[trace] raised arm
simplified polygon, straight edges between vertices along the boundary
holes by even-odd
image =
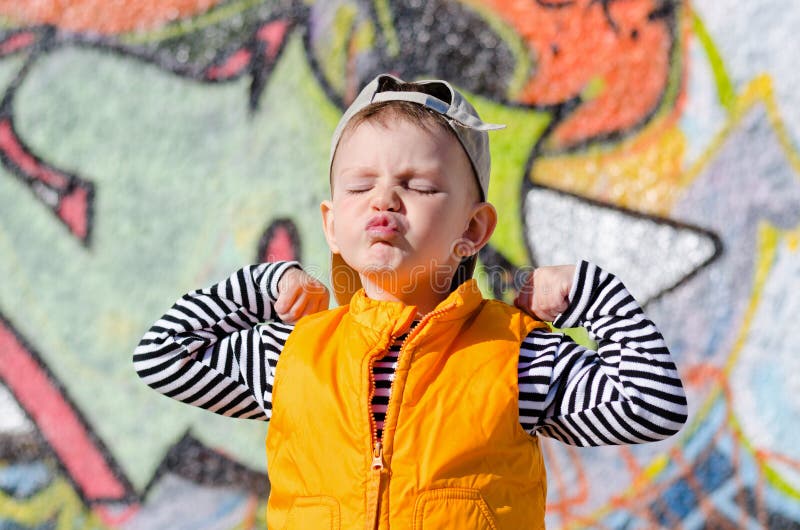
[[[526,430],[555,438],[572,445],[587,446],[639,443],[663,439],[678,432],[687,419],[687,401],[677,370],[661,334],[617,277],[584,260],[577,265],[568,298],[568,307],[552,321],[557,328],[584,327],[599,347],[596,351],[580,346],[563,333],[535,330],[522,342],[520,354],[520,421]]]
[[[144,335],[133,353],[134,367],[140,378],[152,388],[169,397],[226,416],[268,421],[271,411],[271,390],[277,359],[292,326],[276,321],[275,302],[278,298],[278,282],[289,269],[300,266],[297,262],[274,262],[244,267],[223,281],[209,287],[184,294]]]

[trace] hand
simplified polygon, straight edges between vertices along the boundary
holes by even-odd
[[[539,320],[551,322],[556,318],[558,314],[566,310],[569,304],[569,296],[575,272],[575,265],[561,265],[559,266],[547,266],[536,268],[526,280],[514,301],[514,305]]]
[[[284,273],[277,285],[278,297],[273,307],[280,319],[286,323],[293,324],[304,316],[328,309],[329,303],[329,291],[323,284],[299,268],[291,268]]]

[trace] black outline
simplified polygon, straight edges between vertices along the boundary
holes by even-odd
[[[174,474],[198,485],[217,487],[228,487],[249,492],[263,499],[269,494],[270,485],[267,473],[255,470],[226,456],[218,451],[207,446],[192,435],[191,429],[187,429],[184,433],[169,449],[141,493],[142,502],[147,499],[160,479],[167,474]]]
[[[293,260],[298,261],[302,261],[301,246],[301,241],[299,232],[294,222],[290,218],[283,217],[272,220],[264,231],[260,239],[257,247],[256,262],[259,263],[267,261],[265,254],[269,244],[272,240],[277,229],[283,229],[287,231],[295,256]]]
[[[700,272],[722,256],[724,252],[724,244],[717,233],[709,229],[693,224],[684,222],[671,218],[657,216],[626,208],[548,186],[533,183],[529,178],[523,180],[521,191],[521,202],[524,206],[526,194],[537,188],[543,189],[576,199],[581,202],[600,208],[614,210],[629,217],[651,221],[655,223],[693,232],[706,237],[711,241],[714,247],[714,251],[711,256],[689,273],[681,278],[677,283],[664,289],[641,303],[643,307],[685,284]],[[521,209],[521,221],[523,229],[525,249],[531,262],[535,267],[534,252],[526,226],[523,205]]]
[[[72,486],[76,493],[87,506],[108,503],[133,503],[138,502],[139,498],[134,488],[118,463],[77,406],[59,380],[49,368],[37,351],[21,334],[0,309],[0,326],[4,326],[26,350],[30,357],[38,366],[61,395],[65,403],[70,407],[89,438],[97,448],[111,472],[123,487],[124,495],[119,498],[109,498],[87,499],[80,485],[76,483],[52,447],[38,429],[38,424],[21,403],[17,403],[30,422],[37,427],[37,433],[52,455],[57,467]],[[4,384],[12,396],[16,397],[12,389]]]
[[[7,117],[13,126],[13,97],[35,60],[57,48],[71,46],[88,48],[139,60],[180,76],[204,83],[225,83],[247,75],[251,77],[248,107],[251,113],[258,111],[258,101],[268,81],[273,68],[281,58],[285,46],[293,32],[301,32],[305,55],[312,74],[328,98],[340,108],[344,108],[343,96],[334,90],[316,59],[310,40],[308,25],[310,9],[299,2],[292,1],[286,9],[277,8],[270,16],[256,23],[257,29],[277,19],[287,20],[289,27],[274,60],[266,60],[262,43],[258,42],[254,33],[250,41],[235,49],[221,51],[214,61],[200,69],[167,60],[149,47],[124,45],[115,39],[95,35],[61,32],[51,26],[28,27],[18,30],[37,33],[40,39],[26,50],[30,55],[6,91],[0,109],[0,116]],[[492,97],[494,102],[510,108],[528,109],[552,113],[553,117],[531,151],[522,178],[521,197],[524,201],[526,191],[537,185],[531,182],[530,173],[537,158],[544,152],[550,155],[582,151],[589,145],[616,141],[633,135],[650,122],[653,116],[664,108],[667,88],[681,62],[674,59],[680,38],[676,31],[677,7],[675,0],[662,0],[662,4],[651,12],[648,18],[651,22],[664,21],[673,38],[669,49],[670,67],[667,82],[652,111],[635,124],[624,129],[582,140],[561,150],[546,150],[544,144],[558,125],[562,124],[583,102],[580,95],[553,105],[531,105]],[[39,356],[0,312],[0,321],[6,325],[25,346],[59,389],[107,460],[112,470],[128,489],[127,502],[137,502],[141,497],[136,495],[116,462]],[[717,235],[705,229],[664,218],[655,217],[574,195],[579,200],[621,210],[628,214],[698,231],[708,235],[714,240],[716,251],[712,258],[674,286],[658,294],[656,298],[686,281],[722,253],[722,244]],[[233,53],[246,48],[252,53],[248,66],[235,75],[221,79],[209,79],[205,74],[210,67],[221,64]],[[187,432],[167,454],[145,490],[145,495],[157,478],[166,471],[175,471],[167,461],[167,456],[185,444],[202,445]],[[496,249],[486,247],[481,252],[481,258],[490,264],[511,265]],[[72,178],[79,179],[77,175],[52,167],[30,150],[18,134],[20,142],[37,161]],[[546,8],[560,8],[574,5],[574,0],[551,3],[541,0],[536,0],[539,5]],[[533,265],[528,235],[524,229],[524,207],[520,207],[520,213],[526,250]],[[89,236],[93,225],[92,202],[88,210],[86,246],[89,246]],[[13,173],[25,179],[20,170],[3,157],[2,162]],[[276,223],[284,220],[275,220],[267,229],[262,239],[262,243]],[[383,34],[378,32],[376,45],[385,45]],[[73,480],[56,457],[59,466],[70,481]],[[376,27],[381,27],[372,8],[369,15],[375,19]],[[591,0],[591,4],[600,1],[606,9],[609,0]],[[85,181],[90,186],[90,200],[95,195],[91,182]],[[242,465],[214,452],[235,466]],[[81,491],[73,481],[73,485],[80,496]],[[259,256],[264,253],[259,243]],[[300,248],[298,236],[298,258]],[[14,33],[8,32],[6,38]]]

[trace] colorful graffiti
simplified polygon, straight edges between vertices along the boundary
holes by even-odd
[[[446,77],[471,94],[483,117],[509,126],[492,137],[493,177],[489,200],[501,206],[498,231],[480,257],[482,266],[503,267],[508,274],[483,283],[486,292],[508,300],[517,268],[587,258],[617,273],[662,329],[687,383],[692,414],[690,425],[674,439],[641,446],[580,449],[544,442],[549,476],[548,525],[555,528],[794,528],[800,526],[800,458],[794,440],[800,418],[797,340],[792,332],[800,300],[800,173],[800,101],[795,90],[800,76],[781,48],[793,39],[800,12],[790,0],[752,2],[659,0],[438,0],[431,1],[159,0],[125,3],[90,0],[23,2],[0,0],[0,319],[0,528],[262,528],[269,482],[263,460],[264,424],[220,418],[165,400],[137,381],[129,357],[141,334],[182,292],[217,281],[245,263],[298,257],[322,278],[327,277],[327,254],[316,211],[327,192],[327,147],[340,112],[368,79],[385,70],[407,78]],[[565,330],[584,342],[580,330]]]

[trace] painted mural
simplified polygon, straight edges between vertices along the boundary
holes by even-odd
[[[0,390],[0,529],[262,529],[269,483],[263,456],[264,423],[226,419],[164,399],[137,380],[130,357],[142,334],[183,292],[219,281],[243,264],[296,257],[323,280],[328,276],[328,254],[319,227],[318,204],[327,194],[328,143],[341,111],[375,73],[388,71],[406,78],[445,77],[470,94],[484,119],[509,126],[492,136],[493,178],[489,199],[499,207],[500,223],[490,245],[480,252],[481,267],[505,273],[480,276],[485,293],[510,300],[517,268],[589,259],[618,274],[663,332],[687,384],[691,421],[678,436],[652,445],[580,449],[545,440],[549,528],[800,528],[800,341],[795,333],[800,302],[800,73],[787,50],[800,49],[800,7],[792,0],[431,0],[150,0],[137,2],[0,0]],[[581,342],[589,339],[578,330],[565,330]]]

